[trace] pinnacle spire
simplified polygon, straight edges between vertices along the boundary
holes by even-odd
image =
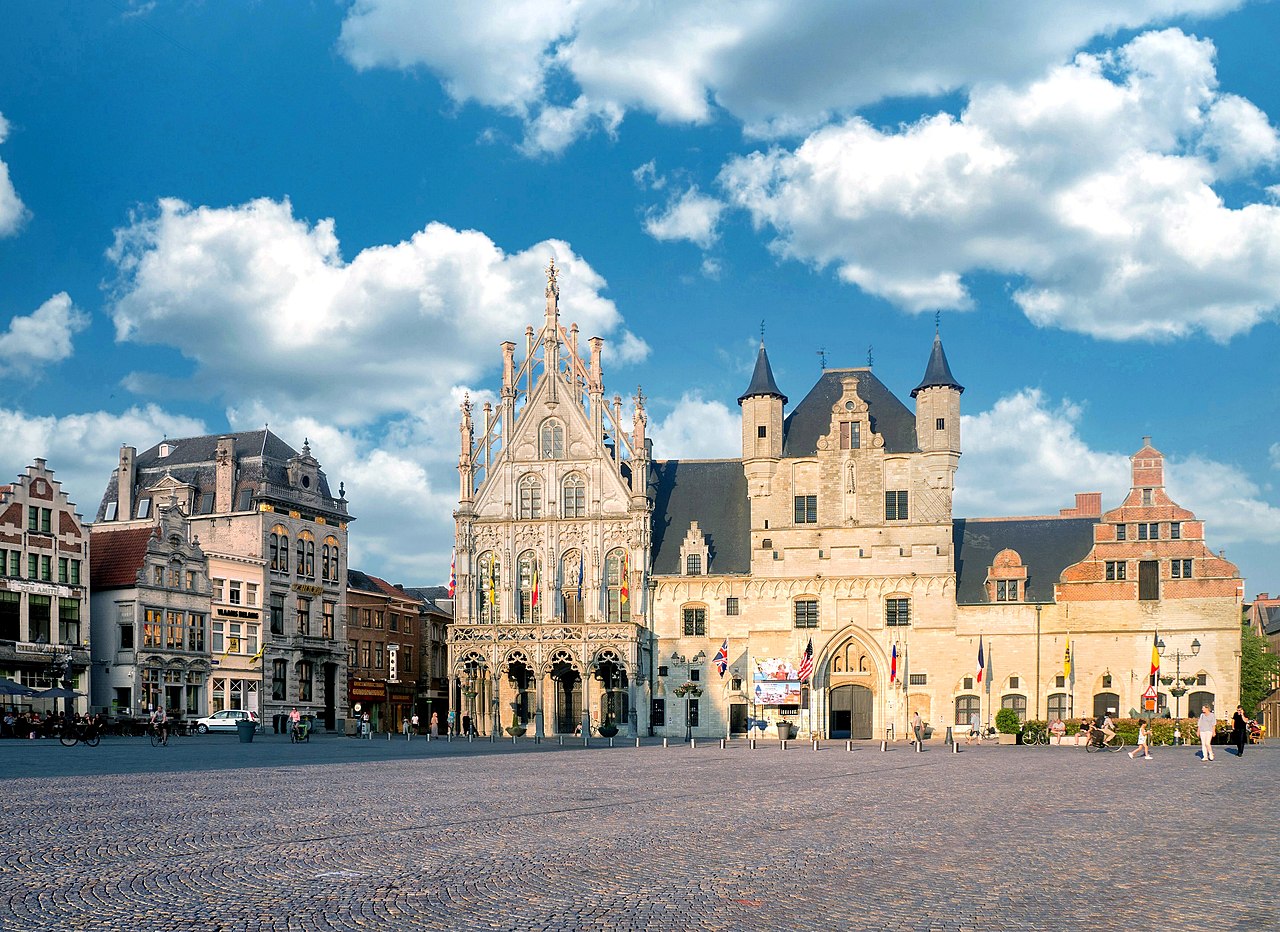
[[[770,396],[780,398],[783,404],[787,404],[787,397],[778,389],[773,375],[764,344],[762,339],[751,381],[747,389],[737,400],[740,406],[746,398],[758,396]]]
[[[964,387],[960,385],[951,372],[939,333],[935,333],[931,354],[924,376],[919,384],[911,393],[911,397],[916,397],[921,390],[933,387],[948,387],[963,393]]]

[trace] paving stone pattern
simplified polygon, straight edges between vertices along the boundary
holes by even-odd
[[[203,736],[156,749],[137,739],[108,739],[97,749],[24,741],[0,741],[1,811],[0,929],[18,932],[215,930],[219,932],[341,930],[909,929],[913,930],[1233,928],[1280,928],[1280,908],[1266,891],[1277,869],[1272,788],[1280,775],[1280,748],[1249,749],[1242,760],[1220,749],[1214,763],[1200,763],[1192,749],[1160,749],[1152,762],[1058,748],[972,747],[957,755],[938,743],[917,754],[901,743],[882,754],[878,744],[777,746],[621,747],[320,738],[298,747],[272,735],[241,745],[231,736]]]

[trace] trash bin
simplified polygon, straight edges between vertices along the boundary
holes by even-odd
[[[256,726],[252,720],[242,719],[237,722],[237,730],[240,743],[252,743]]]

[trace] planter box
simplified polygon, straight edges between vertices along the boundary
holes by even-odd
[[[1017,740],[1017,734],[1010,734],[1000,733],[998,736],[998,743],[1001,745],[1014,745]]]

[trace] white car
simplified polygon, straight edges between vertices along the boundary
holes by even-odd
[[[242,710],[222,710],[210,716],[198,719],[195,728],[201,735],[211,731],[236,731],[239,722],[245,720],[253,721],[256,729],[258,722],[258,713]]]

